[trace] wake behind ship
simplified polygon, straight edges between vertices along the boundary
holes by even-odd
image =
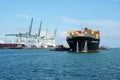
[[[77,52],[96,52],[99,48],[100,38],[100,34],[99,30],[92,30],[90,29],[86,28],[82,31],[83,30],[77,31],[70,31],[69,30],[68,35],[66,39],[68,44],[70,48],[70,51]]]

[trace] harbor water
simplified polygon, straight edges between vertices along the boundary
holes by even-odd
[[[76,53],[65,51],[51,51],[48,49],[0,49],[0,80],[120,80],[120,48],[115,48],[107,50],[102,50],[96,53]]]

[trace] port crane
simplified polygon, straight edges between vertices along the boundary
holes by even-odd
[[[43,37],[43,42],[46,47],[49,46],[55,46],[55,39],[57,31],[57,29],[55,29],[54,32],[48,32],[48,30],[46,30],[46,35],[44,39]]]
[[[10,36],[23,37],[30,37],[31,35],[32,26],[33,22],[33,17],[31,20],[31,23],[29,27],[29,31],[25,33],[22,33],[20,32],[16,34],[7,34],[4,36]]]
[[[17,43],[22,44],[22,37],[29,38],[31,35],[32,26],[33,22],[33,17],[31,20],[31,23],[29,27],[29,31],[25,33],[18,32],[17,34],[7,34],[4,36],[14,36],[18,38],[17,41]]]
[[[31,48],[35,46],[35,47],[39,48],[43,46],[43,47],[51,45],[53,46],[53,42],[55,42],[55,40],[57,29],[55,29],[55,31],[51,33],[47,31],[49,30],[47,28],[46,33],[45,35],[41,35],[42,21],[40,21],[40,26],[38,30],[38,33],[34,35],[31,34],[33,22],[33,18],[32,17],[31,21],[28,32],[24,33],[18,32],[20,33],[14,34],[7,34],[4,36],[13,36],[17,37],[17,44],[25,44],[26,47]]]
[[[36,45],[35,43],[36,47],[41,47],[42,41],[42,39],[46,36],[41,36],[41,31],[42,25],[42,21],[40,21],[40,27],[39,27],[37,35],[31,35],[31,37],[35,38]]]

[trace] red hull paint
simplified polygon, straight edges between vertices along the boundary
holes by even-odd
[[[25,47],[25,45],[23,44],[13,44],[7,43],[9,44],[0,44],[0,48],[18,48],[20,46],[21,47]]]

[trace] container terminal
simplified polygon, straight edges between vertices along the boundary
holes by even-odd
[[[17,49],[32,48],[47,48],[56,46],[55,43],[55,39],[57,30],[56,28],[53,32],[47,31],[49,30],[43,31],[46,33],[42,34],[42,21],[40,21],[40,26],[38,30],[38,33],[36,34],[31,34],[32,31],[33,19],[32,17],[28,32],[24,33],[19,32],[15,34],[6,34],[4,35],[8,37],[9,36],[15,37],[16,41],[16,42],[7,43],[3,41],[0,41],[0,49]]]

